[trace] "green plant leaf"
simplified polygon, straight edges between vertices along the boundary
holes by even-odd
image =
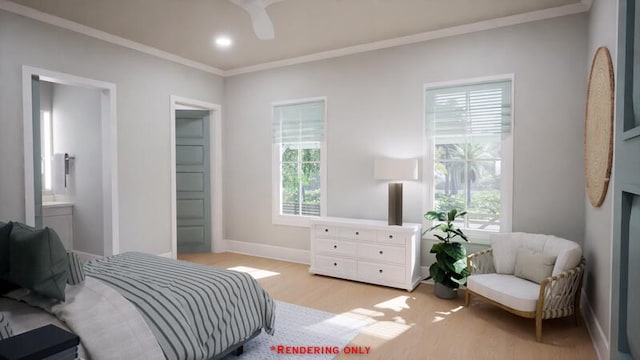
[[[438,263],[435,263],[431,265],[429,269],[430,275],[435,282],[443,283],[444,280],[446,276],[445,272],[436,264]]]
[[[445,253],[451,257],[454,261],[456,261],[460,259],[466,259],[466,251],[464,247],[459,243],[455,242],[457,243],[442,244],[445,245],[442,249]]]
[[[458,274],[462,274],[463,271],[467,268],[466,259],[460,259],[453,263],[454,271],[454,273]]]
[[[438,253],[442,251],[442,245],[445,245],[442,243],[434,243],[432,246],[430,253]]]
[[[435,211],[431,210],[433,211],[428,211],[424,216],[426,219],[431,220],[446,221],[446,217],[444,213],[444,212]]]
[[[439,239],[439,240],[444,242],[448,242],[448,240],[441,236],[437,234],[433,234],[434,236],[435,237]]]
[[[453,208],[454,209],[451,209],[447,215],[448,215],[447,221],[451,222],[455,220],[457,212],[457,209]]]

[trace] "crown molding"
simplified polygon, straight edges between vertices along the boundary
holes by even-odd
[[[133,41],[99,30],[53,15],[42,12],[41,11],[6,0],[0,0],[0,9],[49,24],[58,27],[75,32],[134,50],[166,60],[186,66],[209,73],[221,76],[225,76],[225,71],[218,68],[207,65],[149,46]]]
[[[587,12],[591,6],[592,0],[582,0],[578,3],[572,4],[514,15],[436,30],[390,39],[336,49],[303,56],[227,70],[224,72],[224,76],[231,76],[253,72],[260,71],[333,58],[416,43],[477,32],[531,22]]]
[[[228,70],[224,70],[185,58],[162,50],[133,41],[65,19],[49,14],[6,0],[0,0],[0,9],[40,21],[52,25],[69,30],[157,57],[209,73],[225,77],[266,70],[362,53],[377,50],[422,42],[510,26],[520,24],[587,12],[591,9],[593,0],[581,0],[577,3],[498,18],[405,36],[386,40],[378,41],[286,59],[243,67]]]

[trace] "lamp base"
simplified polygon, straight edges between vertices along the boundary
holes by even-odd
[[[389,183],[388,188],[389,197],[388,202],[388,225],[402,225],[403,221],[402,222],[403,215],[402,211],[403,205],[403,183]]]

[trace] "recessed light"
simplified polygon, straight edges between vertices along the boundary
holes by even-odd
[[[215,42],[216,46],[220,48],[229,48],[232,44],[233,43],[230,37],[226,36],[222,35],[224,36],[220,36],[216,37]]]

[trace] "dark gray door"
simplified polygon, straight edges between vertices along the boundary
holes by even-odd
[[[640,5],[633,0],[621,0],[619,11],[619,30],[617,96],[615,154],[615,173],[614,228],[612,290],[611,359],[640,359],[640,282],[637,277],[640,272],[640,55]]]
[[[210,124],[208,111],[192,110],[176,110],[176,166],[177,232],[177,248],[179,253],[196,253],[211,252],[211,225],[210,182],[210,149],[209,132]]]

